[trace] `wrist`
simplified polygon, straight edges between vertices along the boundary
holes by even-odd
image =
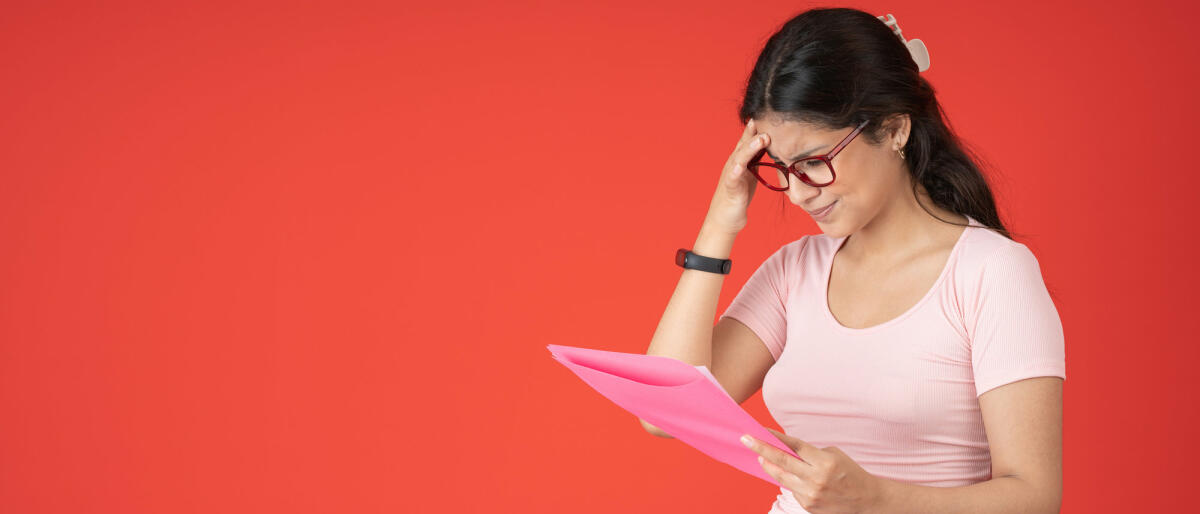
[[[722,224],[711,221],[706,218],[702,224],[701,229],[701,233],[709,232],[708,233],[736,236],[740,231],[740,229],[734,229]]]
[[[881,514],[893,511],[890,507],[895,490],[895,486],[900,483],[875,475],[871,475],[875,481],[874,494],[870,503],[862,514]]]
[[[703,256],[718,259],[729,259],[732,248],[737,232],[723,229],[723,228],[706,225],[702,227],[693,247],[690,250],[694,253]]]

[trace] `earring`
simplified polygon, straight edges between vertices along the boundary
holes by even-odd
[[[897,152],[898,152],[901,158],[901,159],[905,159],[905,154],[903,150],[899,148],[897,148]]]

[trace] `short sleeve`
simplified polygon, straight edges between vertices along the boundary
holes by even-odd
[[[785,265],[788,256],[798,244],[803,244],[801,239],[785,245],[776,251],[758,266],[719,318],[731,317],[747,326],[761,339],[776,361],[783,351],[786,337],[786,314],[785,309],[788,287]]]
[[[1065,379],[1065,349],[1063,328],[1056,308],[1044,283],[1037,259],[1027,246],[1018,243],[1005,245],[986,258],[976,292],[974,306],[968,310],[968,329],[977,397],[994,388],[1023,379],[1042,376],[1055,376]]]

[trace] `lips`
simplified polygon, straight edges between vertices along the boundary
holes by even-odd
[[[810,215],[814,217],[820,217],[824,215],[830,211],[837,201],[834,202],[820,209],[813,211],[809,211]]]

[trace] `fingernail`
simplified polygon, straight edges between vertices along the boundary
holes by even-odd
[[[743,435],[740,439],[742,443],[743,444],[748,447],[752,446],[752,442],[749,436]]]

